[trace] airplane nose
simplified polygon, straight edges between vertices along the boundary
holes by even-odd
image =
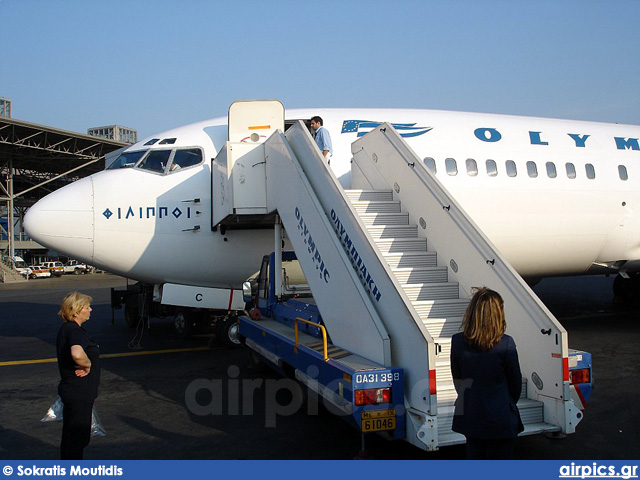
[[[57,252],[73,258],[91,263],[93,259],[93,243],[94,225],[93,202],[93,186],[91,177],[87,177],[64,187],[48,195],[39,201],[27,211],[24,220],[24,227],[27,234],[35,241]]]

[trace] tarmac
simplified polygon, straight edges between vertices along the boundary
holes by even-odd
[[[94,436],[85,451],[85,460],[180,459],[184,460],[231,459],[354,459],[361,447],[361,434],[308,398],[305,402],[298,401],[295,384],[269,371],[261,371],[251,364],[247,350],[224,347],[207,331],[186,340],[176,336],[171,319],[152,319],[150,330],[134,331],[125,324],[123,310],[110,310],[110,287],[124,288],[127,280],[107,273],[44,279],[0,285],[0,460],[39,460],[58,459],[62,422],[40,422],[55,401],[58,379],[55,340],[60,321],[56,314],[63,295],[75,289],[93,296],[91,319],[84,326],[100,345],[102,374],[100,393],[95,405],[107,436]],[[583,420],[575,433],[559,440],[540,435],[518,438],[515,459],[575,459],[628,460],[640,458],[640,416],[635,397],[640,391],[640,305],[617,305],[612,303],[612,277],[576,277],[545,279],[533,289],[569,332],[569,347],[592,352],[595,388]],[[464,459],[464,446],[445,447],[436,452],[426,453],[402,441],[389,442],[376,435],[366,436],[367,451],[374,459]]]

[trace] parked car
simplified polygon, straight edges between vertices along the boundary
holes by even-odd
[[[59,261],[46,261],[48,262],[43,262],[42,264],[46,269],[47,267],[53,276],[59,277],[63,275],[64,273],[64,268],[63,264]]]
[[[34,265],[30,267],[31,271],[30,276],[31,279],[40,278],[46,278],[51,277],[51,273],[49,269],[43,265]]]
[[[73,274],[78,275],[80,274],[91,273],[93,268],[89,266],[76,260],[69,260],[64,266],[64,274]]]

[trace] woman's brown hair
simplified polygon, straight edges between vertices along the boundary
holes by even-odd
[[[488,351],[499,342],[506,330],[506,324],[504,312],[504,303],[502,297],[496,292],[485,287],[473,289],[474,294],[466,311],[463,317],[462,328],[463,334],[467,341],[473,346],[483,351]]]

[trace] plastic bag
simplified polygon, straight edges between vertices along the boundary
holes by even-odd
[[[92,417],[91,436],[106,436],[106,433],[98,415],[95,407],[93,407],[92,412]]]
[[[56,400],[48,410],[44,418],[41,419],[41,422],[59,421],[63,419],[63,403],[59,395]]]
[[[59,395],[56,400],[48,410],[45,416],[40,420],[43,422],[59,421],[63,420],[63,403],[61,398]],[[92,415],[91,436],[106,436],[106,432],[98,415],[95,405],[92,410]]]

